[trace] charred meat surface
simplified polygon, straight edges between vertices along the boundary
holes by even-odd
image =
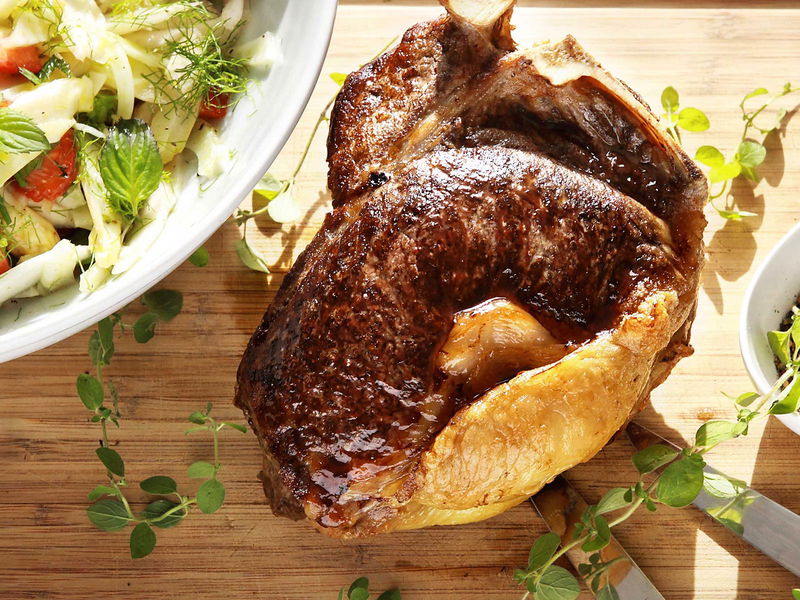
[[[705,181],[691,160],[665,135],[645,104],[587,55],[573,39],[524,51],[514,50],[509,24],[511,2],[444,1],[448,16],[412,27],[396,47],[348,77],[333,110],[328,152],[334,210],[292,269],[249,344],[239,369],[236,403],[244,410],[265,450],[264,488],[276,514],[310,518],[325,533],[342,537],[485,518],[513,506],[564,469],[593,456],[686,353],[701,264]]]

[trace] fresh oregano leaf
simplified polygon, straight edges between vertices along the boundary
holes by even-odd
[[[130,518],[124,506],[119,500],[113,499],[102,499],[87,508],[87,515],[91,523],[100,529],[106,531],[115,531],[123,528],[129,523]]]
[[[222,425],[226,427],[232,428],[242,433],[247,433],[248,431],[247,427],[241,424],[228,422],[223,422]]]
[[[773,123],[769,128],[765,129],[759,129],[765,135],[781,127],[781,125],[788,112],[786,108],[780,108],[777,112]]]
[[[702,489],[704,476],[703,469],[704,464],[702,460],[698,460],[688,457],[684,457],[679,460],[668,465],[659,478],[656,488],[656,496],[660,502],[672,507],[678,508],[689,505],[697,496]]]
[[[703,489],[710,495],[721,498],[734,498],[746,488],[746,483],[740,480],[730,478],[720,473],[704,473]]]
[[[245,238],[241,238],[235,242],[235,247],[237,254],[244,265],[252,270],[266,273],[270,272],[269,268],[263,258],[250,246]]]
[[[597,515],[595,519],[595,523],[596,533],[594,537],[586,540],[582,546],[583,550],[588,553],[595,552],[600,550],[609,544],[611,537],[611,533],[609,525],[607,521],[604,517]]]
[[[744,407],[748,406],[757,399],[760,398],[760,395],[754,392],[746,392],[748,393],[743,393],[736,397],[734,401],[737,406]]]
[[[688,131],[697,132],[705,131],[709,128],[710,124],[708,117],[699,109],[688,107],[681,110],[678,114],[678,119],[677,123],[679,127]]]
[[[792,592],[793,600],[800,600],[800,589],[793,589]]]
[[[745,95],[742,101],[742,105],[749,99],[757,96],[764,95],[768,94],[768,90],[766,88],[760,87]]]
[[[698,428],[695,438],[695,442],[698,447],[705,448],[711,447],[728,440],[735,438],[742,434],[745,428],[745,423],[729,421],[716,420],[706,422]]]
[[[177,504],[166,499],[161,498],[154,501],[147,505],[141,515],[146,519],[151,520],[151,525],[157,527],[164,529],[178,525],[185,517],[187,513],[184,509],[175,512],[159,520],[153,521],[153,519],[157,519],[169,511],[175,508]]]
[[[292,223],[298,221],[302,214],[294,199],[292,191],[292,186],[289,186],[270,201],[267,207],[267,213],[272,220],[277,223]]]
[[[734,162],[726,163],[722,165],[713,167],[710,170],[708,175],[710,183],[717,183],[736,178],[741,172],[741,164],[735,161]]]
[[[100,407],[104,400],[104,390],[101,382],[96,378],[86,373],[82,373],[77,377],[76,386],[78,395],[85,407],[90,411],[94,411]]]
[[[197,267],[204,267],[208,265],[209,259],[209,252],[204,246],[200,246],[189,258],[189,262]]]
[[[532,571],[537,570],[546,564],[556,552],[561,542],[561,538],[557,534],[550,532],[536,539],[530,550],[528,560],[528,571]]]
[[[537,591],[535,596],[537,600],[574,600],[580,593],[580,586],[575,577],[563,568],[555,565],[550,565],[541,577]]]
[[[740,143],[736,153],[736,159],[740,166],[754,168],[762,164],[766,156],[766,148],[761,144],[754,141],[745,140]]]
[[[378,596],[377,600],[402,600],[400,590],[397,588],[393,588],[383,592],[383,593]]]
[[[38,127],[34,121],[24,114],[3,106],[0,110],[0,152],[12,154],[50,151],[51,146],[44,132]]]
[[[104,465],[111,473],[120,477],[124,477],[125,470],[124,467],[124,462],[118,452],[108,447],[98,447],[96,451],[97,456]]]
[[[606,493],[596,505],[596,514],[600,515],[614,511],[628,505],[630,502],[625,500],[625,495],[629,488],[623,488],[613,488]]]
[[[216,471],[214,467],[211,463],[204,461],[198,461],[193,463],[188,467],[187,472],[188,477],[191,478],[209,479],[215,476]]]
[[[216,479],[211,479],[204,482],[197,491],[197,502],[198,506],[203,513],[208,514],[214,513],[222,506],[225,496],[225,489],[223,484]]]
[[[158,495],[166,495],[175,493],[177,490],[177,484],[173,478],[166,476],[154,476],[143,480],[140,484],[140,488],[147,493]]]
[[[101,485],[97,485],[88,495],[88,500],[93,502],[94,501],[105,495],[116,496],[117,492],[115,488],[109,486]]]
[[[254,191],[256,193],[264,197],[266,200],[271,201],[289,185],[289,181],[281,180],[270,173],[266,173],[259,182]]]
[[[97,323],[97,329],[90,338],[88,351],[92,363],[96,366],[108,366],[115,351],[115,347],[113,338],[114,330],[114,322],[109,316]]]
[[[345,73],[334,72],[330,73],[330,77],[337,85],[341,87],[344,83],[348,75]]]
[[[662,108],[668,113],[676,113],[679,107],[679,95],[676,89],[672,86],[668,86],[663,91],[661,97]]]
[[[181,312],[183,305],[183,297],[181,293],[175,290],[161,289],[147,292],[142,298],[142,302],[149,308],[151,312],[155,313],[160,320],[166,322],[170,321]]]
[[[204,425],[207,420],[207,415],[199,411],[195,411],[188,416],[188,420],[193,423],[200,425]]]
[[[746,217],[750,217],[757,216],[756,213],[745,211],[733,210],[721,209],[714,207],[719,215],[724,218],[728,220],[739,221]]]
[[[100,174],[108,191],[108,202],[113,209],[128,221],[132,221],[136,219],[142,206],[158,187],[161,181],[163,170],[163,164],[156,141],[148,124],[138,119],[120,120],[109,128],[100,156],[99,165]]]
[[[716,147],[708,145],[703,145],[698,148],[695,155],[696,160],[710,167],[716,167],[724,165],[725,161],[724,155]]]
[[[655,470],[674,459],[679,453],[665,445],[657,444],[639,451],[632,456],[632,461],[634,465],[641,474],[649,473]]]
[[[156,544],[156,535],[154,530],[146,523],[139,523],[132,529],[130,537],[130,551],[132,559],[137,559],[144,558],[152,552]]]
[[[154,337],[156,326],[159,320],[158,316],[153,312],[146,312],[140,316],[134,324],[133,329],[134,337],[137,342],[141,344],[147,343]]]
[[[369,580],[365,577],[361,577],[352,582],[348,590],[348,600],[366,600],[369,595]]]

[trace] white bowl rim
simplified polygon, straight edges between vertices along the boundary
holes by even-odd
[[[90,297],[83,307],[85,311],[82,317],[55,329],[50,322],[35,325],[25,332],[25,339],[20,339],[18,344],[0,349],[0,364],[45,348],[83,330],[132,302],[144,292],[151,288],[182,264],[209,238],[222,226],[228,217],[257,184],[287,142],[304,111],[319,79],[332,35],[338,2],[320,2],[314,19],[320,24],[320,47],[324,49],[319,52],[304,77],[298,77],[297,93],[288,100],[294,108],[287,111],[287,118],[281,123],[274,124],[279,142],[270,148],[265,142],[261,147],[263,159],[249,177],[232,182],[227,202],[220,202],[217,209],[208,213],[202,225],[197,227],[183,245],[181,251],[177,251],[155,266],[148,275],[119,286],[112,299],[92,302]]]
[[[796,223],[776,244],[757,268],[746,289],[741,305],[739,319],[739,340],[740,352],[748,374],[756,387],[759,393],[764,393],[772,387],[770,378],[761,367],[758,361],[751,337],[748,333],[750,320],[750,306],[756,291],[759,287],[765,272],[775,259],[786,251],[786,249],[796,237],[800,236],[800,223]],[[775,415],[779,420],[796,434],[800,435],[800,412],[784,415]],[[797,288],[800,289],[800,281]]]

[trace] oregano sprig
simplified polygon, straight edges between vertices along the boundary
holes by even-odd
[[[763,143],[766,136],[780,127],[788,113],[785,108],[780,108],[769,123],[763,124],[763,113],[776,101],[800,89],[787,82],[780,91],[770,96],[769,91],[761,86],[745,95],[739,104],[743,128],[740,138],[733,156],[726,157],[722,151],[710,144],[702,145],[695,151],[695,159],[708,168],[708,178],[710,183],[709,202],[721,217],[731,220],[738,220],[756,215],[754,213],[733,208],[719,208],[714,201],[720,198],[729,198],[732,182],[740,176],[757,184],[761,178],[757,170],[766,158],[767,150]],[[678,92],[671,85],[662,92],[661,102],[665,113],[662,117],[668,133],[681,144],[681,130],[699,132],[709,130],[710,123],[706,115],[698,109],[691,107],[680,109]],[[752,99],[769,95],[769,100],[753,106]]]
[[[219,433],[227,427],[246,434],[246,427],[236,423],[217,421],[211,414],[212,406],[209,402],[204,409],[190,414],[187,421],[195,425],[187,430],[186,434],[204,431],[212,435],[213,462],[198,461],[189,466],[187,473],[189,479],[203,479],[194,497],[181,492],[174,478],[164,475],[151,476],[140,482],[139,486],[144,492],[156,496],[139,512],[135,512],[125,492],[129,484],[124,460],[118,451],[111,447],[108,432],[108,422],[119,428],[120,413],[118,393],[112,381],[104,379],[103,368],[109,366],[116,350],[114,335],[118,325],[121,332],[131,328],[138,342],[148,341],[155,332],[154,325],[147,330],[148,338],[141,340],[142,323],[172,320],[182,309],[182,294],[171,290],[155,290],[144,295],[141,302],[150,309],[133,325],[126,325],[119,313],[101,320],[89,340],[89,355],[97,375],[85,373],[78,376],[76,383],[77,393],[83,404],[92,414],[90,421],[101,424],[101,442],[95,453],[106,469],[107,482],[96,486],[87,496],[92,503],[87,509],[88,519],[98,528],[107,531],[116,531],[132,525],[129,544],[132,559],[143,558],[152,552],[157,542],[156,528],[167,529],[183,521],[195,505],[204,514],[212,514],[222,506],[225,498],[225,487],[218,477],[221,467],[219,451]]]
[[[531,549],[527,566],[514,572],[516,581],[527,588],[522,599],[549,600],[572,600],[580,594],[579,582],[572,574],[553,563],[573,548],[578,547],[589,554],[589,562],[579,565],[579,574],[586,579],[597,597],[609,600],[618,597],[613,585],[604,575],[612,564],[620,559],[606,562],[599,552],[610,543],[612,529],[627,520],[642,506],[653,512],[661,505],[678,508],[691,504],[702,490],[724,502],[709,513],[718,521],[738,534],[743,534],[742,509],[754,501],[744,482],[717,472],[706,473],[704,455],[720,444],[747,434],[751,422],[769,415],[786,414],[797,411],[800,400],[800,308],[792,311],[791,324],[787,330],[769,332],[768,337],[772,349],[785,370],[766,394],[751,392],[732,398],[736,412],[736,420],[715,420],[706,422],[698,428],[692,445],[678,450],[658,443],[632,455],[632,461],[639,474],[639,479],[628,488],[612,488],[596,504],[588,506],[575,526],[572,540],[565,545],[557,534],[549,533],[536,539]]]

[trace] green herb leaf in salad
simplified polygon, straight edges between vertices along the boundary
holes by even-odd
[[[129,221],[135,221],[143,205],[158,187],[164,168],[155,138],[148,124],[139,119],[131,119],[118,122],[109,128],[103,148],[100,152],[100,174],[108,192],[108,201],[112,208]]]
[[[158,497],[150,501],[141,512],[135,511],[124,491],[128,484],[124,460],[118,451],[110,447],[107,424],[111,422],[119,427],[118,394],[112,382],[104,380],[103,369],[108,366],[115,352],[114,334],[117,327],[122,331],[136,326],[126,325],[118,313],[101,321],[89,340],[89,354],[97,375],[82,374],[77,379],[77,389],[80,399],[91,415],[90,421],[100,423],[102,438],[96,453],[106,470],[107,482],[94,487],[88,495],[91,504],[87,509],[87,517],[92,524],[103,531],[118,531],[132,524],[129,542],[131,558],[142,558],[152,553],[158,541],[154,528],[166,529],[176,526],[186,518],[195,505],[204,513],[215,513],[224,503],[225,488],[218,476],[221,469],[219,450],[219,434],[224,428],[247,432],[243,425],[216,420],[211,415],[212,406],[209,402],[203,410],[191,413],[187,419],[194,425],[186,433],[201,431],[211,433],[213,444],[213,463],[201,461],[193,463],[188,470],[189,477],[203,479],[194,497],[183,493],[174,478],[164,475],[151,476],[141,481],[140,488],[145,492]],[[150,308],[149,314],[157,320],[170,321],[182,308],[182,296],[176,291],[158,290],[146,294],[142,301]],[[106,397],[112,401],[111,407],[105,405]]]
[[[35,123],[32,119],[20,112],[4,106],[0,111],[0,160],[3,155],[37,152],[44,152],[50,150],[51,146],[45,134]]]
[[[97,128],[112,124],[111,123],[114,115],[116,114],[118,106],[118,99],[117,95],[109,91],[102,91],[94,98],[92,111],[88,113],[82,113],[77,116],[79,121]]]
[[[68,63],[62,58],[58,56],[51,56],[44,64],[38,74],[34,73],[23,67],[19,67],[19,73],[36,85],[40,85],[50,79],[55,72],[60,71],[67,76],[71,76],[71,69]]]
[[[135,221],[143,204],[157,190],[162,178],[163,164],[156,141],[148,124],[138,119],[120,120],[108,130],[106,140],[100,153],[99,168],[102,179],[108,191],[108,202],[113,209],[128,221]]]

